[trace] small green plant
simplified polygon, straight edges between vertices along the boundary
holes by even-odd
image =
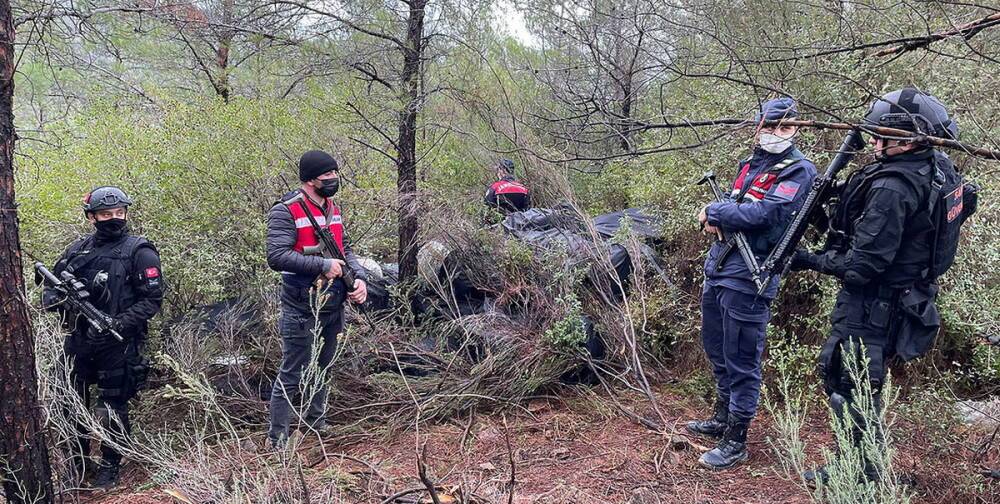
[[[853,384],[851,401],[839,407],[839,411],[831,407],[830,422],[834,434],[835,452],[824,448],[822,452],[827,464],[821,469],[828,475],[828,479],[817,478],[813,489],[804,478],[804,471],[810,468],[805,462],[806,444],[799,435],[808,415],[805,389],[799,386],[788,366],[779,363],[775,366],[777,394],[784,398],[780,405],[776,400],[774,390],[764,388],[764,406],[774,418],[776,436],[767,440],[777,454],[788,477],[799,482],[815,501],[837,504],[872,503],[910,503],[911,495],[903,484],[893,464],[895,452],[893,434],[895,415],[891,414],[897,402],[898,392],[888,375],[879,391],[872,385],[869,373],[869,359],[863,345],[859,348],[850,342],[844,346],[843,351],[856,357],[842,359]]]
[[[958,430],[961,420],[954,393],[950,388],[955,379],[951,374],[946,374],[920,387],[911,389],[905,403],[900,403],[899,416],[912,426],[901,434],[909,439],[919,436],[919,440],[936,450],[945,453],[954,451],[962,444]]]
[[[505,252],[501,257],[505,267],[509,271],[519,271],[523,270],[532,264],[534,257],[533,249],[526,243],[519,240],[510,239],[505,241]]]
[[[852,342],[843,346],[844,352],[861,357],[842,359],[853,385],[852,400],[841,413],[831,410],[831,425],[833,429],[837,454],[824,450],[829,478],[826,482],[819,480],[815,495],[817,499],[835,504],[864,502],[879,503],[908,503],[911,499],[910,493],[902,483],[893,463],[895,452],[893,433],[895,415],[889,413],[894,407],[898,399],[898,392],[888,374],[880,390],[876,390],[871,381],[869,371],[870,359],[863,344],[857,346]]]
[[[786,475],[799,476],[806,470],[805,459],[805,442],[799,435],[808,415],[808,387],[803,387],[792,370],[791,359],[782,359],[780,351],[776,359],[772,349],[772,359],[768,365],[777,371],[773,387],[765,385],[762,389],[763,405],[773,419],[776,436],[767,438],[768,443],[777,454]]]
[[[569,295],[558,300],[559,304],[566,308],[566,315],[561,319],[557,321],[544,333],[543,338],[547,343],[560,350],[572,351],[586,342],[586,333],[583,322],[581,301],[574,295]]]
[[[623,216],[618,220],[619,227],[615,234],[611,237],[609,241],[614,244],[627,245],[630,243],[631,233],[631,220],[628,216]]]
[[[776,437],[768,437],[768,442],[778,455],[785,473],[791,475],[801,475],[807,468],[805,461],[805,441],[800,437],[800,433],[809,413],[809,407],[817,397],[817,384],[813,371],[818,353],[817,348],[800,344],[790,338],[776,338],[769,346],[766,364],[768,371],[767,375],[773,378],[771,386],[765,385],[762,390],[764,407],[773,418]]]
[[[766,369],[765,378],[776,377],[777,386],[771,390],[772,395],[775,391],[779,394],[774,400],[783,401],[788,397],[786,393],[793,393],[796,398],[800,396],[803,402],[809,402],[819,398],[818,391],[818,382],[815,374],[816,364],[820,347],[803,344],[791,338],[780,335],[776,338],[769,338],[768,345],[768,356],[765,362]],[[773,334],[776,329],[773,325],[768,328],[768,334]]]

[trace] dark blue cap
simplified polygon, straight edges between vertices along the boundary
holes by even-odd
[[[509,174],[514,174],[515,169],[515,165],[513,160],[504,158],[499,161],[498,167],[503,170]]]
[[[784,97],[770,100],[762,104],[761,109],[755,116],[755,121],[768,120],[775,120],[790,119],[798,117],[798,113],[796,103],[792,98]]]

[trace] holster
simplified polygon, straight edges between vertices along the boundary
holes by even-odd
[[[901,291],[887,286],[871,287],[851,287],[845,286],[838,295],[833,315],[833,326],[829,337],[820,351],[819,366],[828,392],[837,391],[845,393],[854,387],[843,359],[860,359],[860,347],[863,343],[869,362],[869,379],[876,390],[881,387],[887,372],[887,358],[892,355],[894,348],[893,336],[898,330],[900,317],[898,303]],[[849,345],[853,345],[853,355],[845,355]]]
[[[939,330],[941,321],[935,302],[939,288],[935,283],[917,284],[908,289],[904,290],[899,300],[899,308],[902,315],[895,348],[897,354],[906,362],[926,353],[932,345]]]

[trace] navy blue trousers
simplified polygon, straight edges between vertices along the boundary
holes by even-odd
[[[729,401],[729,414],[747,422],[755,416],[759,399],[762,375],[761,357],[765,346],[765,332],[770,315],[769,300],[721,286],[712,286],[705,284],[702,300],[702,338],[704,349],[711,364],[717,387],[717,395],[720,401]]]

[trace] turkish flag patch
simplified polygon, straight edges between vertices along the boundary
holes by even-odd
[[[779,183],[774,193],[777,198],[788,201],[792,201],[800,188],[800,184],[793,181],[787,181]]]
[[[159,278],[160,274],[158,268],[154,267],[150,267],[145,269],[145,275],[147,279]]]

